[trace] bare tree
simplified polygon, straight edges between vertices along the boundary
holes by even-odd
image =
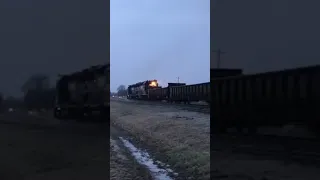
[[[120,96],[126,96],[127,94],[127,90],[125,86],[126,85],[120,85],[117,89],[117,95]]]
[[[32,76],[23,84],[23,85],[21,89],[24,93],[24,102],[25,106],[29,109],[39,109],[37,110],[51,108],[53,105],[54,97],[55,93],[55,89],[51,88],[50,87],[50,81],[48,76],[46,75],[41,74],[37,74]]]

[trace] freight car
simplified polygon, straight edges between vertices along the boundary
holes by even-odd
[[[210,82],[208,82],[206,83],[196,84],[180,86],[175,86],[169,87],[170,91],[169,92],[169,96],[168,101],[171,102],[180,102],[189,103],[195,101],[205,101],[209,103],[210,103]]]
[[[174,102],[180,102],[189,103],[193,101],[205,101],[209,103],[210,103],[210,82],[205,83],[188,85],[184,83],[168,83],[168,87],[162,88],[150,89],[148,93],[148,100],[164,100],[171,103]]]
[[[98,112],[99,116],[102,121],[106,121],[108,119],[109,105],[110,97],[108,93],[110,92],[109,87],[110,82],[109,77],[110,68],[109,64],[105,65],[94,66],[85,70],[68,75],[64,75],[57,81],[56,88],[56,98],[54,112],[54,116],[58,118],[80,118],[86,116],[91,116],[94,112]]]
[[[148,100],[148,93],[150,89],[153,89],[160,88],[158,83],[157,80],[149,80],[141,82],[131,85],[128,86],[127,94],[127,98],[130,99]]]
[[[225,132],[227,128],[235,127],[240,131],[248,127],[250,132],[255,133],[258,127],[265,126],[281,126],[292,123],[304,124],[310,128],[317,130],[319,129],[319,116],[318,109],[320,101],[320,87],[319,83],[320,75],[320,66],[308,67],[265,73],[216,78],[211,80],[212,94],[212,107],[211,111],[215,130],[217,132]]]
[[[164,88],[160,87],[159,88],[149,89],[148,92],[148,100],[162,100],[169,101],[171,87],[178,86],[184,86],[187,84],[185,83],[168,83],[168,86]]]

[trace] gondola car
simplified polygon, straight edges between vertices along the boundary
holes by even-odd
[[[189,103],[193,101],[205,101],[209,103],[210,103],[210,82],[208,82],[206,83],[196,84],[180,86],[175,86],[169,87],[170,90],[169,95],[169,99],[168,97],[169,102],[180,102]]]
[[[284,125],[293,123],[302,124],[317,132],[320,127],[318,110],[320,99],[320,87],[319,83],[320,75],[320,65],[307,67],[265,73],[218,78],[212,79],[212,107],[211,111],[214,125],[216,132],[223,132],[228,128],[235,127],[240,131],[248,127],[250,132],[256,132],[258,127],[269,126],[280,127]]]
[[[164,88],[158,87],[160,88],[149,89],[148,96],[149,94],[148,100],[164,100],[169,101],[170,99],[170,93],[171,87],[178,86],[183,86],[187,84],[185,83],[168,83],[168,86]]]

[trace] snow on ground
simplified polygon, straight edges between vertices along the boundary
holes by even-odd
[[[140,164],[146,167],[150,172],[155,180],[172,180],[174,179],[170,177],[169,174],[177,175],[179,174],[172,172],[174,171],[169,168],[169,165],[166,165],[160,161],[154,161],[146,151],[141,150],[137,148],[129,141],[122,137],[120,137],[121,140],[126,148],[128,148],[132,155],[139,163]],[[161,166],[162,164],[163,168],[159,167],[160,164]]]
[[[139,169],[138,164],[132,163],[132,161],[127,155],[125,151],[122,147],[119,146],[119,141],[114,139],[110,138],[110,180],[148,180],[148,178],[145,178],[141,172],[141,171],[136,170]]]
[[[163,107],[148,105],[142,105],[127,103],[119,101],[111,101],[111,105],[110,109],[111,113],[111,119],[112,123],[125,130],[147,145],[154,148],[157,152],[161,151],[158,156],[166,155],[164,162],[172,165],[174,169],[183,169],[189,175],[193,175],[204,180],[209,179],[210,171],[210,115],[193,112],[189,112],[175,109],[174,107]]]

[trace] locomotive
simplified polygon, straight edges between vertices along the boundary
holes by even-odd
[[[160,88],[159,84],[158,84],[157,80],[146,80],[148,81],[139,82],[135,84],[131,85],[128,86],[127,94],[127,98],[130,99],[148,99],[148,94],[150,89],[155,89]]]
[[[57,82],[56,87],[56,96],[55,101],[54,116],[58,118],[62,118],[66,117],[71,118],[79,118],[92,115],[95,112],[99,112],[102,121],[106,121],[109,116],[108,112],[109,112],[110,97],[108,93],[110,92],[109,88],[110,80],[109,76],[110,68],[109,64],[103,65],[93,66],[87,69],[67,75],[62,75]]]

